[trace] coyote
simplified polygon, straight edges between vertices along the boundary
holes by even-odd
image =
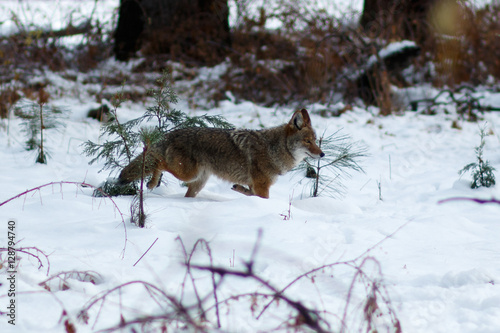
[[[278,175],[283,175],[294,167],[306,157],[319,158],[325,156],[316,143],[316,136],[311,124],[310,116],[305,108],[295,112],[289,122],[280,126],[261,130],[206,128],[193,127],[175,130],[166,134],[163,139],[148,150],[145,158],[141,155],[132,160],[121,172],[117,184],[126,184],[141,178],[144,160],[145,160],[144,175],[153,175],[147,185],[149,189],[155,188],[159,183],[162,171],[168,171],[177,178],[187,183],[188,188],[185,197],[195,197],[204,186],[211,174],[223,179],[235,183],[231,189],[246,195],[254,195],[268,199],[270,186],[274,183]]]

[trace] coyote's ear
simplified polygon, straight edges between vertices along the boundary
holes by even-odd
[[[311,123],[309,115],[307,110],[305,109],[301,109],[303,110],[297,111],[295,112],[290,122],[291,126],[292,124],[299,130],[300,130],[305,126],[310,126]]]

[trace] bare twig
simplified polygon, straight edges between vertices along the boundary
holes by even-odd
[[[23,192],[0,203],[0,207],[10,202],[23,196],[25,196],[25,200],[27,194],[33,192],[33,193],[40,192],[41,189],[49,186],[58,185],[62,186],[64,184],[70,184],[75,185],[78,187],[89,187],[100,192],[104,196],[108,198],[112,203],[120,215],[124,229],[125,238],[124,243],[124,247],[122,251],[121,257],[124,258],[127,242],[128,240],[126,226],[124,216],[120,210],[118,206],[111,196],[110,196],[101,189],[85,182],[60,181],[61,182],[52,182],[38,186],[27,190]],[[41,193],[40,195],[40,201],[41,199]]]
[[[450,198],[438,201],[438,204],[449,203],[447,202],[458,201],[469,201],[474,202],[480,204],[490,204],[488,203],[499,204],[500,206],[500,200],[494,198],[490,199],[469,198],[465,197],[456,197],[454,198]]]
[[[243,268],[239,270],[232,268],[214,266],[211,252],[208,242],[203,239],[198,239],[189,254],[180,236],[177,238],[183,250],[186,269],[180,297],[171,296],[161,289],[147,282],[141,281],[132,281],[106,291],[90,299],[79,314],[80,319],[88,324],[90,308],[99,306],[94,325],[97,324],[99,316],[109,296],[118,291],[121,296],[122,289],[130,285],[143,285],[146,290],[146,294],[154,301],[161,310],[161,315],[148,315],[129,320],[125,320],[122,310],[120,297],[120,322],[115,326],[100,332],[113,332],[136,325],[157,324],[162,325],[162,329],[171,325],[180,324],[196,332],[206,332],[208,322],[206,315],[207,312],[215,309],[217,317],[217,327],[221,328],[219,316],[219,306],[226,304],[241,297],[250,297],[252,303],[251,310],[254,314],[257,298],[267,299],[271,297],[271,301],[260,313],[258,319],[273,301],[281,300],[297,313],[288,321],[284,321],[281,325],[298,328],[302,326],[319,333],[332,331],[332,327],[325,317],[327,315],[334,315],[341,321],[340,331],[345,332],[348,328],[348,316],[354,293],[359,283],[366,293],[362,306],[358,307],[362,312],[362,321],[357,322],[369,331],[378,330],[377,326],[378,317],[385,315],[389,316],[394,332],[401,333],[401,326],[393,308],[387,291],[381,282],[382,274],[380,265],[376,259],[367,255],[371,251],[399,231],[411,221],[409,221],[352,260],[333,263],[315,268],[299,276],[283,288],[278,288],[271,282],[256,274],[253,269],[261,245],[262,233],[260,229],[248,262],[244,262]],[[349,288],[342,317],[325,310],[321,311],[306,305],[299,300],[294,299],[285,293],[286,289],[304,277],[309,277],[312,283],[316,283],[312,274],[328,267],[333,267],[339,265],[344,265],[355,271]],[[258,283],[268,292],[253,292],[231,295],[222,301],[218,300],[217,291],[222,284],[223,278],[228,276],[238,277],[252,280]],[[210,296],[200,297],[196,285],[193,269],[212,273],[213,295],[215,302],[205,309],[202,306]],[[188,306],[183,304],[184,287],[189,276],[197,299],[195,304]],[[207,251],[210,261],[210,265],[195,265],[191,264],[195,252],[200,246]],[[367,262],[373,262],[377,270],[373,276],[364,271]],[[194,311],[199,311],[199,315],[192,315]],[[221,277],[216,282],[215,275]]]
[[[366,257],[366,255],[385,241],[393,236],[397,233],[412,221],[412,219],[399,227],[394,231],[372,246],[355,258],[350,260],[332,263],[323,265],[315,268],[298,276],[289,283],[283,288],[279,291],[282,293],[297,282],[303,278],[323,269],[341,265],[353,265],[353,267],[356,267],[355,263],[361,259]],[[275,297],[264,307],[256,318],[258,320],[269,307],[276,299]]]
[[[188,255],[182,239],[178,236],[176,239],[180,243],[183,250],[185,260],[186,272],[182,285],[182,293],[180,298],[182,302],[185,283],[188,275],[191,279],[192,284],[197,300],[197,305],[200,311],[200,315],[204,320],[206,311],[204,310],[202,305],[202,301],[197,290],[194,277],[191,270],[191,262],[193,255],[197,249],[198,245],[205,245],[210,261],[210,265],[213,265],[213,259],[209,245],[207,241],[203,239],[198,239],[194,245],[192,250],[190,254]],[[213,294],[215,302],[215,308],[218,328],[221,327],[218,301],[217,290],[218,285],[215,280],[215,273],[212,273],[212,278]]]
[[[99,332],[109,332],[116,331],[135,324],[146,323],[157,321],[174,321],[178,320],[188,324],[197,331],[202,331],[200,325],[189,315],[189,308],[184,307],[178,300],[176,297],[169,295],[161,289],[148,282],[142,281],[131,281],[108,290],[90,299],[80,312],[78,316],[83,322],[88,323],[88,311],[98,303],[102,303],[98,315],[102,309],[102,307],[108,296],[129,286],[138,284],[143,285],[153,299],[153,293],[159,296],[161,301],[167,302],[172,309],[172,312],[165,312],[160,315],[143,317],[128,321],[122,321],[117,326],[102,330]]]
[[[150,246],[138,260],[134,263],[133,267],[135,267],[138,262],[145,256],[154,245],[158,239],[157,237],[155,240]]]
[[[183,251],[186,268],[186,273],[183,280],[182,285],[182,289],[180,299],[182,303],[184,293],[185,283],[186,285],[186,280],[188,276],[190,277],[194,292],[197,299],[197,305],[199,309],[201,318],[205,318],[205,312],[202,306],[202,301],[199,295],[196,285],[194,277],[190,269],[190,262],[195,251],[198,245],[203,242],[207,242],[203,239],[198,239],[194,245],[192,250],[190,254],[188,255],[187,251],[183,242],[179,235],[176,239],[181,245]]]
[[[231,270],[226,268],[210,266],[192,265],[192,268],[203,270],[218,274],[222,277],[228,275],[252,279],[260,283],[273,292],[274,298],[281,299],[297,311],[302,320],[301,321],[307,326],[317,332],[328,332],[321,326],[321,322],[325,322],[321,317],[318,311],[307,307],[305,305],[298,301],[293,300],[282,293],[275,287],[269,283],[269,282],[254,274],[251,269],[253,262],[246,262],[247,269],[245,271],[241,270]]]
[[[93,284],[97,284],[102,278],[100,274],[94,271],[65,271],[57,274],[39,283],[39,285],[46,289],[46,290],[51,291],[51,287],[47,284],[54,279],[59,279],[62,284],[59,288],[64,291],[68,287],[66,283],[67,279],[72,278],[84,282],[90,282]]]
[[[41,250],[36,247],[20,247],[18,248],[13,248],[16,252],[25,254],[32,257],[36,259],[38,263],[38,269],[40,269],[44,267],[43,262],[41,258],[41,256],[45,258],[45,260],[47,263],[47,271],[46,275],[48,276],[50,271],[50,265],[49,256],[45,252]],[[10,250],[7,248],[0,248],[0,252],[6,252]],[[33,254],[32,251],[36,251]]]
[[[263,285],[273,293],[275,299],[280,299],[286,302],[290,306],[296,310],[301,318],[301,321],[307,326],[317,332],[327,332],[321,325],[321,322],[327,323],[321,317],[318,311],[309,308],[300,302],[293,300],[285,295],[275,287],[269,283],[269,282],[253,273],[253,267],[262,239],[262,229],[259,229],[257,239],[254,245],[249,261],[245,262],[245,270],[235,270],[222,267],[215,267],[211,262],[211,266],[195,265],[191,265],[191,267],[200,270],[208,271],[221,277],[221,281],[224,276],[229,275],[255,280]]]

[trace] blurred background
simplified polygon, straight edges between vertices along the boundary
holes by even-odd
[[[425,85],[461,94],[464,84],[468,87],[486,86],[494,90],[500,74],[500,26],[498,1],[423,0],[386,1],[378,0],[350,1],[300,0],[138,0],[26,1],[0,1],[0,117],[6,117],[9,109],[21,97],[36,99],[46,84],[43,79],[33,81],[33,77],[46,70],[61,72],[66,79],[76,80],[79,73],[95,73],[82,79],[82,87],[99,103],[110,98],[109,88],[125,82],[146,87],[154,86],[155,74],[166,68],[173,70],[173,80],[190,84],[180,85],[176,88],[190,100],[191,106],[208,109],[225,99],[246,100],[265,106],[286,105],[294,107],[314,103],[333,106],[341,100],[347,109],[352,105],[379,107],[380,115],[420,108],[421,96],[413,96],[409,87]],[[111,61],[128,62],[130,71],[107,71],[103,69]],[[144,100],[146,89],[129,89],[128,97],[135,101]],[[215,80],[201,76],[200,69],[208,66],[216,69]]]

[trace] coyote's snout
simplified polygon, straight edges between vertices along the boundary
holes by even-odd
[[[204,186],[211,174],[228,181],[234,182],[233,190],[237,191],[246,195],[256,195],[263,198],[268,198],[270,186],[274,183],[278,175],[283,175],[294,167],[306,157],[319,158],[325,156],[316,143],[316,136],[307,110],[303,109],[294,113],[290,121],[286,124],[272,128],[259,130],[204,128],[187,128],[177,130],[167,133],[162,141],[150,149],[146,156],[145,163],[145,175],[152,175],[147,188],[152,189],[158,185],[162,171],[168,171],[177,178],[187,183],[188,187],[185,197],[195,197]],[[127,166],[123,169],[119,177],[119,183],[125,184],[140,179],[142,172],[143,156],[137,157]]]

